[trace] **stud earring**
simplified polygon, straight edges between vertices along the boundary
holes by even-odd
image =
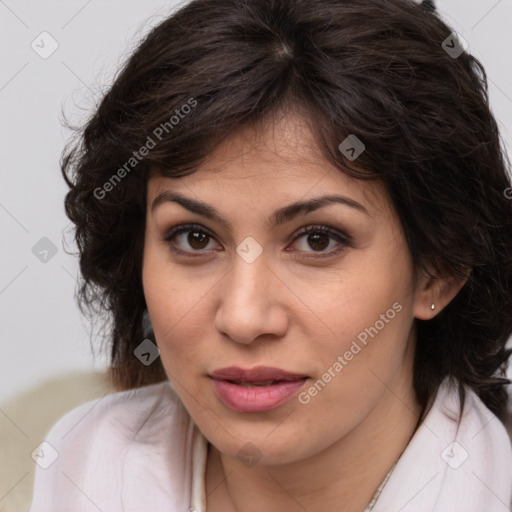
[[[433,302],[431,305],[431,309],[434,310],[435,309],[435,305]]]

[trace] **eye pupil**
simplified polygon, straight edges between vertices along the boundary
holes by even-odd
[[[197,231],[190,231],[188,237],[187,237],[189,245],[190,243],[191,247],[193,247],[197,249],[201,249],[205,247],[207,244],[201,244],[207,239],[208,235],[206,234],[196,230]],[[199,246],[195,245],[199,242]],[[198,238],[202,240],[198,241]]]
[[[312,243],[312,248],[316,250],[324,250],[329,244],[329,237],[327,234],[323,233],[317,233],[313,234],[308,235],[308,242]],[[322,239],[327,242],[326,244],[322,244]],[[314,247],[314,246],[319,244],[322,247]]]

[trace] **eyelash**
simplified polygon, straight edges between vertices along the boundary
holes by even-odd
[[[337,248],[324,252],[319,251],[317,256],[309,256],[307,257],[318,258],[330,257],[338,254],[350,246],[351,238],[330,227],[323,225],[311,225],[301,229],[295,236],[291,243],[293,243],[301,237],[313,233],[320,233],[328,235],[340,244]],[[186,224],[172,227],[162,239],[175,254],[190,257],[199,257],[208,251],[203,250],[183,251],[175,247],[172,242],[178,235],[192,231],[197,231],[210,237],[215,239],[212,233],[208,230],[197,224]],[[195,256],[191,252],[201,253]]]

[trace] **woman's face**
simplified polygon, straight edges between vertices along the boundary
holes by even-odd
[[[413,320],[420,301],[413,285],[412,263],[401,225],[382,184],[349,178],[322,158],[299,118],[288,116],[259,135],[249,127],[232,136],[191,175],[174,180],[154,175],[148,183],[148,204],[143,267],[144,292],[162,362],[171,383],[200,430],[222,452],[234,458],[250,445],[262,462],[273,464],[297,461],[321,452],[371,420],[381,421],[412,401]],[[308,377],[301,381],[264,389],[217,383],[211,376],[215,370],[233,366],[250,369],[261,365]],[[164,194],[171,193],[204,205],[203,210],[217,213],[224,220],[191,211]],[[325,196],[340,196],[340,202],[330,202],[319,208],[285,208],[294,203],[315,200]],[[196,225],[165,241],[172,228],[187,224]],[[216,386],[226,392],[222,400]]]

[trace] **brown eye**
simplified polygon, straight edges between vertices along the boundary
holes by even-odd
[[[207,244],[209,237],[209,235],[205,233],[198,230],[188,231],[187,241],[190,245],[192,247],[196,249],[204,249]],[[206,239],[206,244],[204,243]]]
[[[207,246],[213,237],[207,230],[197,225],[182,225],[173,228],[167,233],[163,239],[173,251],[179,254],[189,254],[195,252],[208,252]]]
[[[320,257],[324,256],[330,256],[338,253],[350,245],[350,238],[342,234],[337,231],[326,226],[308,226],[299,233],[294,240],[294,242],[304,237],[305,242],[302,248],[299,249],[300,252],[311,253],[320,253]],[[335,245],[334,249],[327,250],[333,239],[339,246]],[[308,250],[309,247],[312,251]]]
[[[330,236],[324,233],[313,233],[308,235],[307,240],[311,247],[315,250],[321,251],[326,249],[329,244]]]

